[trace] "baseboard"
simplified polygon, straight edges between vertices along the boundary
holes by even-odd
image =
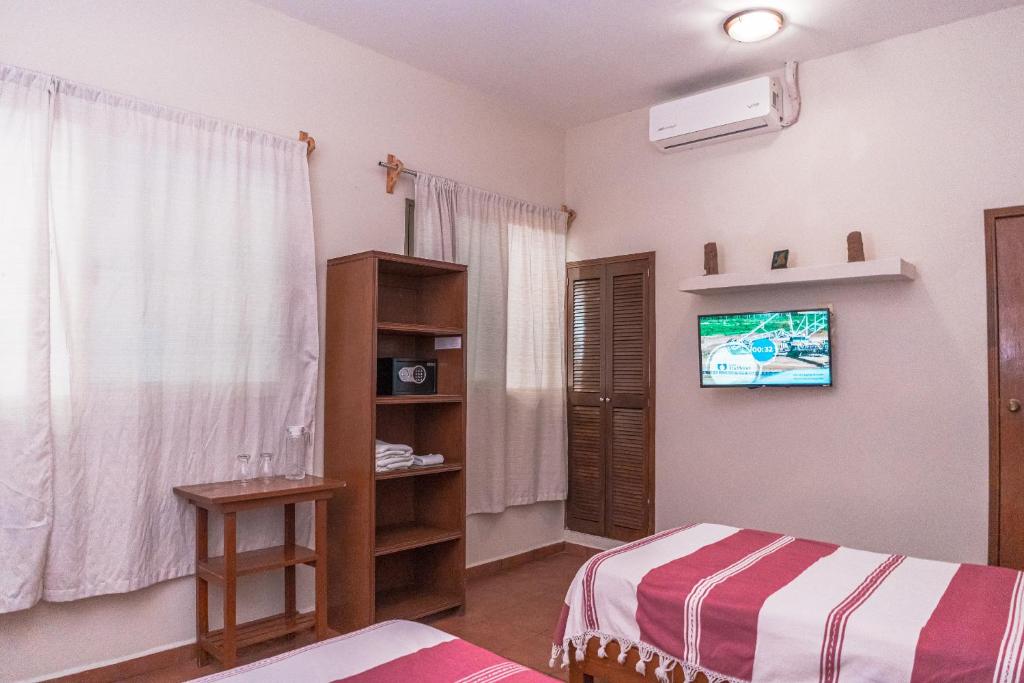
[[[475,579],[492,575],[518,567],[524,564],[563,552],[586,558],[590,557],[603,551],[603,549],[565,541],[561,541],[516,554],[474,565],[467,568],[466,573],[467,579]]]
[[[63,671],[30,680],[51,683],[111,683],[149,674],[165,669],[177,666],[196,657],[196,648],[194,640],[183,643],[172,644],[168,647],[146,651],[140,654],[132,655],[97,666],[92,665]],[[312,637],[312,630],[262,643],[259,643],[240,649],[240,664],[279,653],[271,650],[276,644],[290,638],[300,641],[305,637]],[[308,610],[300,610],[300,614],[313,615],[312,608]]]
[[[564,551],[568,553],[586,558],[590,557],[605,551],[599,548],[564,541]]]
[[[544,558],[564,551],[565,547],[564,540],[555,543],[505,557],[471,566],[467,568],[466,573],[467,579],[474,579],[488,576],[520,566],[526,563]]]
[[[566,529],[564,536],[564,540],[568,543],[573,543],[590,548],[598,548],[602,550],[606,550],[623,545],[625,542],[605,537],[588,534]]]
[[[141,676],[162,669],[171,667],[196,657],[196,651],[194,641],[186,644],[175,646],[146,654],[132,657],[101,666],[72,672],[62,672],[51,678],[35,679],[48,681],[52,683],[110,683],[132,677]]]

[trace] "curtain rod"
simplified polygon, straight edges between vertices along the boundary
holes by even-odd
[[[394,164],[383,161],[379,161],[378,166],[394,170],[394,172],[408,174],[417,177],[419,172],[413,169],[407,168],[399,162],[399,163]]]
[[[388,154],[387,161],[378,161],[378,166],[387,169],[386,188],[387,193],[392,194],[398,178],[401,174],[405,174],[417,177],[420,173],[416,170],[408,168],[394,154]],[[563,203],[560,210],[567,213],[567,229],[571,228],[572,224],[578,214]]]

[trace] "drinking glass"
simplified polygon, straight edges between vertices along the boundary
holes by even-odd
[[[273,454],[269,452],[264,452],[259,455],[258,470],[258,476],[264,481],[269,481],[274,477],[272,465],[272,460]]]
[[[250,460],[250,456],[247,454],[241,454],[237,455],[239,475],[239,481],[241,485],[247,485],[252,478],[252,466]]]

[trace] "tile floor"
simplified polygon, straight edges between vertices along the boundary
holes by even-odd
[[[568,680],[568,672],[548,669],[551,639],[570,582],[586,558],[580,555],[564,552],[490,576],[470,581],[467,588],[467,606],[464,614],[441,616],[426,622],[436,627],[512,660],[564,680]]]
[[[568,587],[577,570],[587,560],[584,555],[571,552],[562,552],[497,574],[468,581],[467,606],[463,614],[449,613],[430,619],[427,623],[512,660],[564,680],[568,680],[567,672],[548,669],[551,638]],[[213,665],[199,669],[192,659],[177,665],[128,679],[136,683],[177,683],[217,671]],[[295,638],[285,646],[274,643],[253,647],[240,658],[240,664],[306,644],[302,638]],[[96,681],[100,679],[83,675],[74,677],[76,681]]]

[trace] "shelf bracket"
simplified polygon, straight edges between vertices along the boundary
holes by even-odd
[[[299,131],[298,138],[300,142],[305,142],[307,146],[307,157],[312,154],[316,147],[316,143],[315,138],[311,137],[306,131]]]

